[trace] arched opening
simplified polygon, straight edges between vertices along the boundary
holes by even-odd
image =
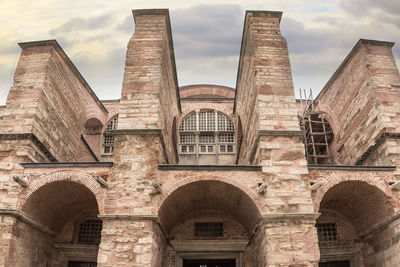
[[[118,114],[117,114],[109,120],[103,133],[102,144],[101,151],[102,157],[107,159],[112,158],[112,156],[114,152],[114,141],[115,143],[114,137],[111,133],[112,130],[116,130],[118,127]]]
[[[343,262],[344,266],[360,266],[361,262],[366,261],[365,251],[367,248],[376,237],[366,237],[374,225],[375,226],[383,220],[390,217],[394,212],[394,204],[391,198],[377,187],[361,181],[346,181],[338,184],[329,189],[322,198],[319,211],[322,215],[318,218],[316,226],[318,233],[319,244],[321,255],[321,264],[331,262]]]
[[[178,146],[179,162],[182,164],[202,164],[225,165],[231,165],[235,164],[236,154],[236,147],[235,128],[233,123],[229,117],[221,112],[214,110],[206,109],[208,110],[200,110],[189,113],[182,121],[179,128],[179,148]]]
[[[22,213],[39,225],[39,228],[48,230],[51,234],[41,232],[30,224],[18,224],[19,237],[17,247],[23,248],[23,254],[18,260],[22,263],[18,266],[33,266],[38,263],[47,262],[51,266],[65,266],[70,262],[90,264],[95,264],[97,260],[98,242],[89,242],[90,240],[98,240],[99,224],[101,225],[97,218],[99,211],[98,204],[95,196],[85,185],[71,181],[54,181],[44,185],[31,194],[26,200],[21,209]],[[81,224],[89,217],[91,224],[86,226]],[[88,241],[83,243],[79,241],[79,233],[82,239]]]
[[[199,262],[204,261],[204,265],[211,262],[206,261],[218,258],[226,260],[226,264],[234,260],[239,267],[244,265],[243,259],[247,252],[250,255],[250,251],[246,251],[249,239],[253,232],[257,222],[261,215],[254,201],[241,189],[226,182],[211,180],[193,182],[180,187],[171,193],[163,202],[158,213],[160,223],[173,247],[168,253],[168,258],[175,258],[180,266],[190,266],[191,262]],[[251,261],[251,256],[247,256],[247,260]]]
[[[316,112],[311,110],[307,110],[304,114],[300,121],[301,128],[304,134],[303,140],[305,147],[305,153],[307,160],[308,164],[325,164],[332,165],[336,162],[334,153],[337,153],[331,148],[334,138],[334,134],[330,124],[327,119],[326,113],[320,111]]]
[[[81,138],[87,145],[90,149],[93,154],[98,158],[98,153],[100,148],[101,136],[103,125],[99,119],[93,117],[87,120],[84,125],[81,134]],[[82,160],[86,161],[89,159],[83,159]]]

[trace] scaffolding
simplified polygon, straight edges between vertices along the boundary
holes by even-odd
[[[329,145],[333,139],[333,132],[328,121],[324,118],[326,117],[325,112],[319,111],[315,111],[315,101],[314,101],[311,88],[308,96],[305,89],[300,89],[301,114],[300,123],[301,130],[303,131],[304,136],[303,140],[305,147],[305,152],[308,164],[325,164],[332,165],[331,156],[329,152]]]

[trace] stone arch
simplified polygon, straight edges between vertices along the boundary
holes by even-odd
[[[101,133],[104,126],[102,122],[96,117],[91,117],[87,119],[84,125],[84,133],[87,134],[99,134]]]
[[[211,180],[207,179],[200,179],[198,180],[189,182],[182,185],[178,185],[173,191],[171,187],[166,187],[164,192],[166,196],[159,208],[158,213],[160,223],[168,235],[176,225],[180,223],[180,219],[186,215],[194,211],[205,210],[216,210],[230,215],[243,225],[250,236],[261,214],[259,209],[251,196],[244,191],[239,187],[225,181],[215,179]]]
[[[76,183],[81,185],[88,189],[94,196],[97,202],[100,214],[104,212],[104,208],[103,201],[104,203],[105,194],[104,190],[95,179],[93,176],[87,173],[79,171],[63,170],[59,170],[57,171],[45,174],[37,178],[30,182],[29,186],[23,189],[20,194],[18,206],[20,211],[24,205],[31,195],[41,188],[50,183],[64,181]]]
[[[322,184],[312,195],[313,203],[315,212],[318,212],[320,208],[320,204],[325,194],[334,186],[343,182],[350,181],[361,181],[375,187],[381,191],[390,199],[393,206],[397,209],[399,208],[399,204],[395,202],[395,197],[390,189],[389,182],[395,180],[393,176],[388,174],[386,175],[381,174],[377,175],[373,172],[368,171],[364,172],[356,172],[337,171],[331,172],[321,173],[321,178],[317,180]]]
[[[339,213],[348,219],[352,224],[357,233],[359,233],[393,214],[395,210],[395,204],[392,198],[379,188],[364,181],[354,180],[348,180],[336,184],[327,190],[320,201],[319,207],[319,211],[323,211],[325,209],[334,211]]]

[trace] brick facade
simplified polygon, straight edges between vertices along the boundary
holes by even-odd
[[[133,14],[136,26],[135,31],[128,43],[121,99],[100,101],[55,40],[24,43],[5,108],[0,106],[0,266],[68,266],[68,262],[90,262],[102,267],[125,266],[184,267],[190,262],[232,260],[240,267],[316,266],[320,263],[347,261],[351,267],[371,266],[398,266],[400,262],[399,238],[400,212],[400,177],[396,167],[400,166],[399,138],[400,134],[400,76],[391,51],[392,43],[361,39],[329,81],[315,101],[315,111],[328,121],[334,136],[328,147],[333,165],[308,164],[305,152],[304,130],[299,124],[300,105],[296,104],[286,41],[280,32],[281,12],[247,11],[245,17],[236,88],[203,84],[178,87],[171,30],[168,10],[134,10]],[[192,158],[207,158],[207,164],[197,164]],[[201,224],[206,234],[195,233]]]

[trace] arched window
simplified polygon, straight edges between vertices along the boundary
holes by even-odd
[[[89,219],[84,221],[79,224],[78,234],[77,236],[76,243],[80,244],[93,245],[99,245],[101,241],[102,221],[98,219]]]
[[[203,154],[231,154],[235,153],[235,145],[234,126],[231,120],[225,115],[215,110],[200,110],[202,111],[197,111],[190,114],[183,120],[179,128],[179,154],[194,154],[198,155]]]
[[[114,150],[114,136],[110,134],[111,130],[113,130],[117,129],[118,125],[118,115],[116,115],[108,123],[103,135],[103,154],[113,154]]]

